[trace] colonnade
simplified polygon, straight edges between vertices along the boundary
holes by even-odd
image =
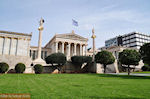
[[[64,53],[67,57],[68,58],[69,58],[70,60],[71,56],[75,56],[76,55],[81,56],[86,55],[87,45],[87,44],[78,43],[64,42],[60,41],[62,42],[55,42],[55,50],[56,54],[58,52]]]

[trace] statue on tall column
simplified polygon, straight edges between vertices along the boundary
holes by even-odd
[[[41,18],[40,22],[38,23],[40,23],[40,27],[38,29],[39,31],[44,29],[43,28],[44,19]]]
[[[41,18],[40,23],[39,21],[40,25],[38,29],[39,30],[39,34],[38,47],[38,55],[37,60],[36,58],[33,62],[34,64],[38,64],[45,65],[46,63],[41,57],[41,53],[42,49],[41,51],[42,39],[42,32],[44,28],[43,27],[44,19]]]
[[[92,32],[92,36],[91,37],[93,40],[93,61],[95,61],[95,41],[96,35],[94,34],[95,32],[93,27]]]

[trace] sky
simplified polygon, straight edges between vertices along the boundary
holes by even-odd
[[[43,33],[42,34],[42,46],[45,46],[49,41],[55,34],[70,33],[74,29],[75,33],[81,36],[85,37],[89,39],[88,43],[88,47],[92,47],[92,41],[91,37],[92,33],[92,28],[96,29],[95,30],[96,38],[96,46],[97,48],[101,47],[105,45],[105,40],[107,40],[111,38],[116,36],[121,35],[135,31],[140,32],[145,34],[149,34],[150,32],[150,0],[0,0],[0,30],[11,31],[15,32],[28,33],[32,33],[31,45],[33,46],[37,46],[38,44],[38,38],[39,34],[38,29],[39,25],[39,21],[41,17],[45,20]],[[72,23],[72,19],[78,21],[78,27],[73,26]]]

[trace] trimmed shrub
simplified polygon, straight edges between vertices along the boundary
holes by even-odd
[[[9,66],[7,63],[3,62],[1,62],[0,65],[0,73],[4,73],[8,70]]]
[[[51,64],[54,65],[52,64],[64,65],[66,62],[66,56],[62,53],[54,53],[45,58],[47,64]]]
[[[82,65],[84,63],[88,63],[92,62],[92,57],[88,56],[73,56],[72,55],[71,60],[73,64]]]
[[[34,70],[36,74],[41,74],[43,70],[43,66],[41,64],[37,64],[34,66]]]
[[[23,73],[24,72],[26,67],[25,68],[25,64],[21,63],[18,63],[15,67],[16,74],[17,73]]]
[[[55,65],[59,71],[60,73],[61,71],[61,67],[65,64],[67,60],[65,54],[61,53],[54,53],[45,58],[47,64],[52,64],[52,67],[55,63]]]
[[[142,69],[142,71],[150,71],[150,66],[144,66],[140,69]]]

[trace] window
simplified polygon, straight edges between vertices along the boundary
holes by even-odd
[[[41,55],[42,60],[44,58],[43,55],[44,57],[43,52],[42,50]]]
[[[34,60],[36,56],[34,55],[36,55],[36,51],[34,49],[33,54],[33,58],[32,59]]]
[[[29,54],[31,58],[32,55],[31,51],[31,49]]]
[[[47,56],[47,51],[45,51],[45,59]]]

